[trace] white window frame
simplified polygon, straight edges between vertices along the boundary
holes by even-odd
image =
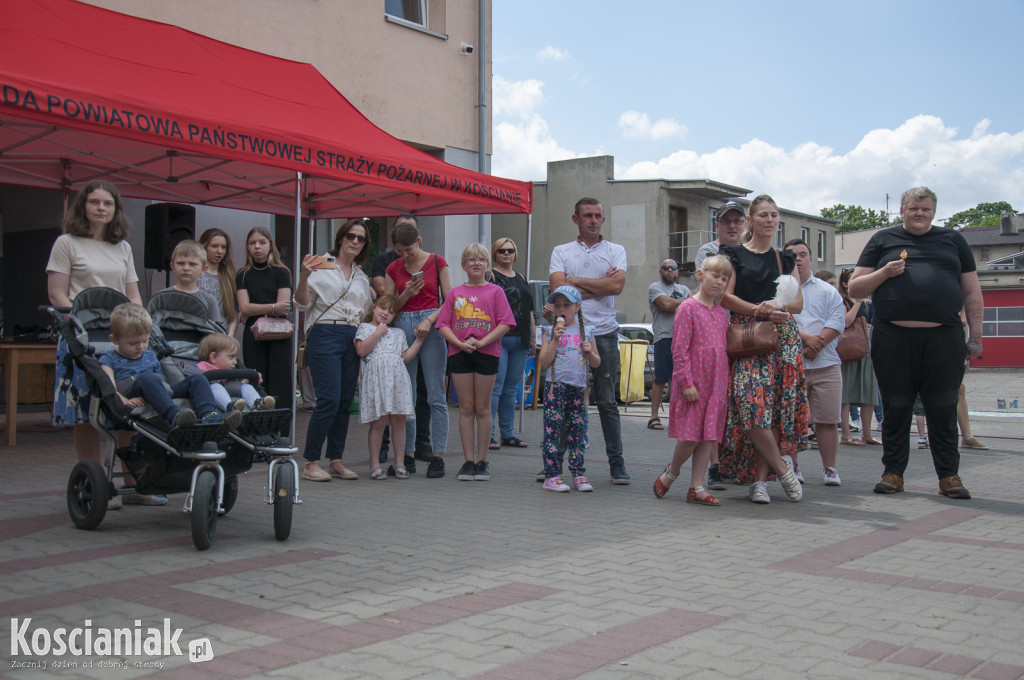
[[[825,231],[819,230],[817,233],[817,259],[819,262],[826,260],[827,243]]]

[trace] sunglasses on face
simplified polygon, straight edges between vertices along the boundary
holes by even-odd
[[[501,249],[496,250],[497,254],[507,255],[514,254],[516,253],[515,249],[505,248]]]
[[[348,232],[344,234],[343,238],[350,241],[358,243],[364,243],[367,241],[367,237],[363,235],[357,234],[352,232]]]
[[[668,271],[676,271],[678,270],[678,266],[663,266],[662,269]]]

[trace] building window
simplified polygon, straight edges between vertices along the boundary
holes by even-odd
[[[703,231],[688,231],[687,209],[683,207],[669,207],[669,223],[668,227],[669,245],[669,257],[681,265],[686,262],[693,263],[697,250],[706,240],[700,239],[708,233]]]
[[[824,231],[817,231],[817,257],[818,261],[824,261],[826,258],[826,235]]]
[[[709,216],[708,231],[711,235],[709,241],[717,239],[717,234],[716,223],[718,215],[718,210],[713,208],[709,209]]]
[[[385,0],[385,13],[389,16],[404,20],[412,24],[415,24],[427,28],[427,13],[426,6],[427,0]]]
[[[809,245],[811,242],[809,229],[806,227],[800,227],[800,239]]]
[[[983,324],[983,337],[1024,337],[1024,307],[995,307],[984,309]]]
[[[783,246],[786,241],[785,236],[785,223],[780,220],[776,235],[774,247],[780,250],[784,247]]]

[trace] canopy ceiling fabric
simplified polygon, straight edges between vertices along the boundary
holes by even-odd
[[[237,47],[170,25],[121,14],[72,0],[0,0],[0,183],[75,190],[95,178],[114,182],[125,196],[294,215],[296,171],[306,178],[302,206],[307,215],[318,218],[371,216],[530,213],[533,185],[458,168],[416,149],[380,130],[352,106],[314,67]]]

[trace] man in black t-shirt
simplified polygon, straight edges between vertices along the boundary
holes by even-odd
[[[875,316],[872,331],[871,356],[882,397],[883,477],[874,488],[875,493],[890,494],[903,491],[903,475],[909,460],[910,430],[915,399],[919,395],[925,411],[933,462],[939,481],[939,493],[958,500],[971,498],[960,477],[956,410],[966,359],[982,352],[983,301],[973,256],[963,236],[954,230],[932,226],[936,205],[935,193],[923,186],[904,192],[900,209],[905,224],[877,232],[864,248],[848,285],[851,298],[873,297]],[[965,345],[960,316],[961,306],[965,309],[970,334]]]

